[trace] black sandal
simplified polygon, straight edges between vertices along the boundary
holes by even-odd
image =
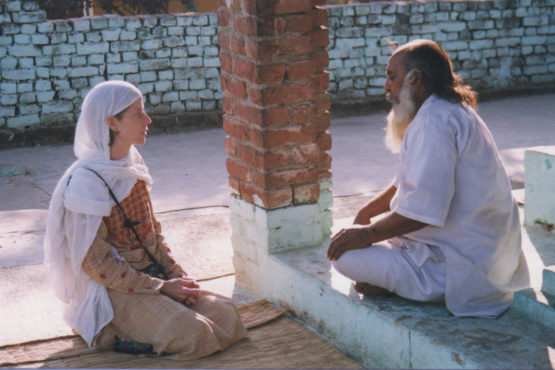
[[[153,350],[153,346],[150,344],[142,343],[131,341],[118,341],[114,346],[114,351],[119,353],[138,354],[155,354]]]

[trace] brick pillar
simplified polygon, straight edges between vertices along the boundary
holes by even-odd
[[[237,280],[254,280],[245,276],[260,268],[261,256],[278,251],[318,245],[330,234],[331,220],[331,157],[327,152],[331,147],[331,134],[325,130],[330,126],[330,100],[327,92],[329,76],[325,69],[328,62],[327,46],[328,42],[327,11],[318,5],[324,5],[326,0],[221,0],[218,12],[221,72],[221,82],[223,94],[224,129],[227,134],[225,145],[228,155],[226,163],[233,195],[230,203],[236,273]]]

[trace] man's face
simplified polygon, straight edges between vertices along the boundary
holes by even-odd
[[[400,104],[400,92],[403,86],[404,81],[406,76],[406,71],[402,64],[404,60],[405,54],[404,52],[400,52],[395,54],[390,58],[386,72],[386,81],[384,85],[384,89],[386,92],[386,98],[390,103],[395,104]]]

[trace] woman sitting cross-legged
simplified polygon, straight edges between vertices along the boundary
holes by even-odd
[[[147,167],[134,145],[144,145],[151,119],[144,111],[142,93],[134,86],[121,80],[99,83],[85,97],[75,133],[74,151],[78,159],[72,164],[58,182],[50,203],[45,241],[45,261],[51,265],[51,274],[57,296],[66,304],[65,320],[85,341],[90,348],[107,349],[136,353],[176,354],[178,359],[195,359],[224,349],[247,334],[235,306],[230,299],[199,289],[199,285],[174,261],[161,233],[161,228],[154,215],[149,193],[152,180]]]

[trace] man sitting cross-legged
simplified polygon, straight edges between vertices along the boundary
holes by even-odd
[[[453,73],[451,61],[439,43],[426,40],[414,40],[397,49],[389,60],[384,88],[393,107],[387,118],[386,144],[390,150],[399,154],[397,175],[392,184],[357,213],[353,223],[361,225],[342,230],[333,237],[327,253],[336,270],[358,283],[354,286],[359,292],[370,294],[390,292],[412,300],[445,302],[447,309],[456,316],[496,317],[511,305],[514,291],[526,287],[530,278],[521,249],[520,223],[516,203],[511,194],[511,188],[494,141],[488,129],[476,112],[476,94]],[[372,217],[383,215],[378,221],[371,222]]]

